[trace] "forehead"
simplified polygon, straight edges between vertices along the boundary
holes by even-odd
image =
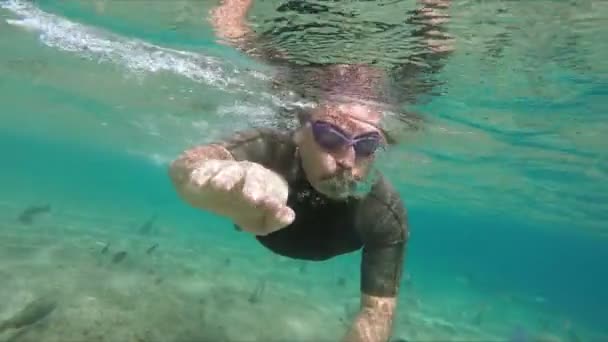
[[[313,119],[326,121],[336,125],[351,133],[355,134],[372,131],[379,131],[379,127],[382,115],[378,110],[366,105],[358,104],[333,104],[329,105],[323,105],[313,112],[312,117]]]

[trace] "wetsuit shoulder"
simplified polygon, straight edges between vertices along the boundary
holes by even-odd
[[[369,295],[382,296],[393,296],[397,294],[401,278],[405,255],[406,244],[409,237],[407,214],[405,206],[398,191],[382,176],[361,203],[356,222],[356,228],[363,243],[363,248],[361,270],[361,291]]]
[[[361,203],[360,213],[358,219],[360,234],[369,245],[382,245],[407,240],[409,232],[407,222],[407,213],[405,205],[399,193],[389,181],[384,176],[380,176],[370,192]]]
[[[266,128],[254,128],[246,130],[240,131],[226,138],[213,143],[222,146],[228,150],[236,161],[241,161],[245,160],[257,163],[282,174],[291,169],[295,160],[296,145],[293,141],[291,131],[282,131]]]

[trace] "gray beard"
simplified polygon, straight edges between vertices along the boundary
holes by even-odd
[[[350,197],[363,197],[369,193],[376,177],[375,178],[376,172],[370,172],[368,176],[362,180],[358,181],[354,180],[351,175],[338,175],[329,179],[320,182],[320,187],[325,195],[331,198],[338,199],[344,199]]]

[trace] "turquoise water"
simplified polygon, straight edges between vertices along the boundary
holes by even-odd
[[[166,175],[166,164],[184,148],[251,125],[271,124],[272,114],[289,101],[269,91],[272,69],[217,43],[204,18],[212,2],[97,1],[90,2],[0,1],[0,152],[2,156],[0,211],[0,276],[0,319],[6,319],[37,294],[51,290],[59,293],[60,305],[44,322],[22,333],[0,332],[0,340],[23,341],[139,340],[152,341],[338,340],[358,301],[358,252],[323,263],[302,263],[275,257],[249,237],[234,231],[227,220],[189,208],[177,198]],[[452,7],[450,33],[456,37],[456,50],[442,70],[436,94],[414,107],[428,118],[425,129],[409,135],[381,160],[380,166],[396,184],[409,207],[412,235],[394,337],[415,341],[507,341],[518,333],[529,341],[608,341],[607,319],[608,156],[605,143],[608,84],[608,47],[604,41],[608,6],[598,1],[520,3],[495,2],[462,2]],[[25,207],[48,203],[53,209],[28,226],[14,220]],[[253,20],[263,27],[272,23],[274,2],[262,2],[253,11]],[[101,251],[103,243],[110,243],[110,253],[128,250],[126,261],[115,265]],[[261,285],[266,290],[255,305],[247,300]],[[140,227],[156,214],[151,233]],[[141,252],[157,242],[159,246],[151,255]]]

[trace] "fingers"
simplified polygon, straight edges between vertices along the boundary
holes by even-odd
[[[255,208],[260,211],[261,216],[260,221],[256,222],[259,226],[256,230],[256,234],[261,235],[265,235],[282,228],[292,223],[295,217],[293,210],[285,205],[288,195],[288,187],[286,182],[278,175],[256,164],[254,164],[248,169],[242,191],[245,198],[250,201]]]
[[[218,192],[225,192],[230,191],[239,185],[243,180],[245,176],[245,169],[240,165],[232,161],[216,160],[209,160],[193,171],[191,175],[191,181],[192,185],[201,190],[209,188]]]
[[[267,177],[269,173],[265,171],[262,167],[252,164],[246,168],[246,173],[244,183],[242,189],[242,194],[246,200],[255,205],[259,205],[261,201],[265,198],[267,193],[266,188]]]
[[[292,223],[295,218],[295,213],[290,207],[286,206],[282,206],[275,210],[266,213],[268,214],[264,216],[265,222],[265,226],[269,231],[269,233],[278,230],[287,226]]]
[[[280,203],[274,200],[267,200],[262,202],[263,212],[261,223],[262,227],[259,235],[264,235],[269,234],[286,226],[292,223],[295,218],[295,212],[291,208]]]
[[[242,217],[243,224],[241,226],[245,230],[260,236],[267,235],[283,228],[292,223],[295,218],[295,212],[284,204],[273,198],[264,198],[254,203],[250,201],[250,204],[255,212],[255,214],[247,217]]]
[[[258,235],[266,235],[282,228],[292,223],[295,218],[295,214],[293,210],[285,205],[288,197],[288,185],[280,176],[258,164],[253,163],[218,160],[209,160],[191,173],[191,185],[196,188],[197,198],[204,203],[204,207],[212,207],[217,212],[232,218],[235,222],[245,230]]]
[[[295,219],[295,212],[290,207],[286,206],[282,206],[280,210],[275,213],[275,218],[277,223],[281,225],[281,227],[284,227],[291,224]]]
[[[221,170],[223,166],[220,160],[210,160],[205,162],[199,167],[192,171],[190,178],[191,183],[196,187],[202,187],[206,186],[211,178],[217,174]]]
[[[209,182],[210,187],[217,191],[231,191],[240,184],[244,180],[245,176],[245,170],[239,164],[233,163],[228,165],[221,169],[218,173],[213,176]]]

